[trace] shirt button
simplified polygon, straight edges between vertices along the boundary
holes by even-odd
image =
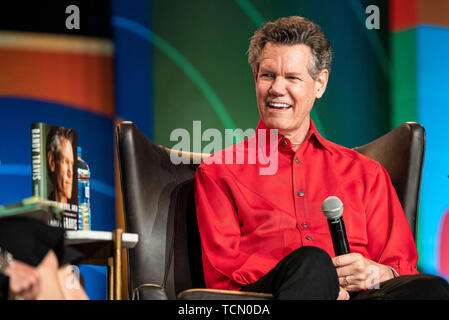
[[[299,197],[303,197],[304,196],[304,192],[302,191],[300,191],[297,193]]]
[[[299,165],[300,161],[298,158],[297,158],[295,159],[296,163],[298,163]]]
[[[312,241],[312,237],[310,236],[306,236],[306,239],[310,241],[311,239]]]
[[[309,224],[305,223],[300,224],[305,228],[309,227],[308,226],[308,225]]]
[[[282,140],[281,143],[281,145],[285,147],[286,145],[287,147],[287,141],[286,140]]]

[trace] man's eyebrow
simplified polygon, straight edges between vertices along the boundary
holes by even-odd
[[[266,67],[261,67],[259,68],[259,72],[264,73],[275,73],[272,68],[268,67],[264,66]],[[303,73],[298,71],[288,71],[284,73],[286,74],[284,75],[291,76],[303,76]]]
[[[262,67],[264,68],[260,68],[259,71],[260,72],[266,72],[273,73],[272,69],[267,67]]]
[[[300,72],[293,71],[291,72],[286,72],[286,75],[289,76],[300,76],[304,75]]]

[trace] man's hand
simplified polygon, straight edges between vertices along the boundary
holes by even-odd
[[[348,291],[347,291],[341,287],[340,286],[339,296],[338,294],[337,300],[348,300],[350,299],[350,295],[349,295]]]
[[[333,263],[336,268],[340,286],[345,290],[350,292],[363,290],[381,282],[388,280],[394,277],[393,271],[388,267],[365,258],[360,253],[349,253],[341,256],[337,256],[332,259]]]
[[[13,260],[14,264],[9,267],[5,270],[5,274],[9,277],[9,285],[10,295],[12,299],[19,299],[32,300],[36,298],[40,290],[40,276],[36,268],[24,263],[17,260]]]

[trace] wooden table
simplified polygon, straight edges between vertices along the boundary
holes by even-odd
[[[130,233],[123,233],[122,229],[116,229],[112,232],[100,231],[88,231],[84,230],[78,231],[73,231],[67,230],[65,238],[66,244],[71,246],[83,254],[85,258],[82,262],[83,264],[104,265],[108,266],[108,300],[122,300],[121,292],[122,288],[121,277],[121,254],[123,248],[132,248],[138,243],[138,234]]]

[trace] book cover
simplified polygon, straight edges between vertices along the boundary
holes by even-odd
[[[42,123],[33,123],[31,126],[31,146],[32,188],[32,195],[51,201],[64,211],[62,220],[53,220],[50,224],[57,225],[69,230],[78,230],[78,190],[77,167],[77,132],[71,129]]]

